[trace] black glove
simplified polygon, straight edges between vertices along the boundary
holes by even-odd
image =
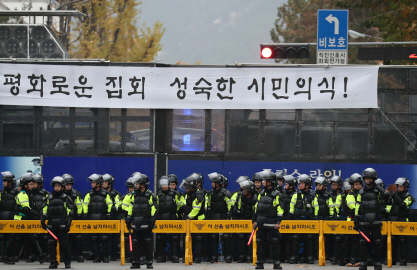
[[[184,215],[183,220],[187,220],[190,219],[188,215]]]
[[[359,232],[359,216],[355,216],[354,221],[354,225],[353,229]]]
[[[44,220],[41,222],[42,229],[45,230],[47,229],[47,226]]]
[[[33,209],[30,209],[30,213],[31,217],[35,219],[39,219],[40,217],[40,213],[37,211]]]
[[[88,218],[88,214],[83,214],[83,219],[86,220],[90,220]]]
[[[130,216],[128,216],[125,221],[126,222],[126,226],[129,231],[131,228],[132,221],[132,217]]]

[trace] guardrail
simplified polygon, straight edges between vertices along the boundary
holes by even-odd
[[[193,265],[192,244],[192,233],[252,233],[252,220],[157,220],[153,230],[154,233],[185,233],[185,265]],[[319,266],[326,266],[325,243],[324,234],[359,234],[353,229],[354,223],[351,221],[335,221],[331,220],[327,221],[319,220],[285,220],[281,222],[280,233],[313,234],[319,234]],[[125,265],[125,245],[124,234],[128,232],[124,220],[76,220],[72,222],[70,233],[120,233],[121,257],[121,265]],[[417,235],[417,222],[382,222],[381,235],[387,235],[387,267],[392,268],[392,235]],[[42,227],[40,221],[34,220],[0,220],[0,233],[48,233]],[[256,252],[256,232],[252,240],[253,248],[253,262],[254,266],[257,259]],[[59,242],[57,248],[58,264],[60,260]]]

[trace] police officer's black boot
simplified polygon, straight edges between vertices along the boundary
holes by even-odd
[[[158,256],[156,260],[157,263],[164,263],[166,262],[165,245],[166,241],[167,243],[167,237],[166,239],[165,234],[161,235],[156,239],[160,239],[156,241],[157,250],[158,252]]]
[[[360,251],[359,249],[360,265],[359,270],[367,270],[367,267],[368,247],[367,243],[368,244],[365,240],[366,239],[360,239]]]
[[[173,235],[171,243],[172,255],[171,257],[172,263],[179,263],[179,235]]]
[[[48,242],[48,246],[50,257],[50,264],[49,268],[51,269],[55,269],[58,268],[57,256],[56,247],[56,241],[52,240],[54,239],[49,239]]]
[[[290,235],[290,252],[291,256],[288,259],[288,263],[291,264],[296,264],[298,260],[299,246],[299,239],[297,235]]]
[[[93,256],[94,258],[93,263],[97,263],[101,262],[100,255],[100,249],[98,241],[97,243],[98,239],[97,238],[97,241],[92,240],[92,250],[94,255]]]
[[[132,266],[129,268],[132,269],[140,269],[140,247],[138,242],[137,239],[133,239],[132,242],[132,249],[133,247],[132,256],[132,261],[133,259]]]
[[[377,270],[382,270],[381,260],[382,258],[382,242],[381,238],[374,240],[374,259],[375,257],[374,265],[374,269]]]
[[[0,234],[0,262],[3,262],[3,258],[5,255],[5,236],[4,234]]]
[[[265,246],[262,240],[258,238],[257,240],[256,238],[257,250],[257,257],[258,261],[256,263],[257,267],[256,265],[255,269],[264,269],[265,255],[265,250],[264,246]]]
[[[153,265],[152,267],[153,261],[153,243],[151,238],[146,238],[144,239],[145,245],[145,249],[146,249],[145,253],[146,255],[146,259],[147,269],[153,269]]]
[[[232,256],[231,243],[230,234],[223,234],[223,240],[224,254],[226,263],[232,263]]]
[[[203,251],[203,244],[202,242],[203,240],[201,235],[198,235],[194,238],[196,239],[195,250],[196,250],[195,254],[194,263],[201,263],[202,259]]]
[[[282,269],[282,267],[280,265],[280,245],[278,237],[273,237],[271,240],[272,253],[273,263],[273,269]]]
[[[407,250],[406,239],[403,235],[399,240],[400,253],[401,255],[400,266],[407,266]]]
[[[78,234],[75,238],[77,250],[77,258],[76,256],[77,262],[84,262],[84,258],[82,254],[83,249],[82,236],[81,234]]]
[[[213,263],[218,262],[218,256],[217,258],[218,250],[218,244],[219,238],[218,234],[212,234],[211,236],[210,234],[211,251],[211,261],[209,262]]]
[[[333,239],[334,239],[333,254],[334,252],[333,256],[330,261],[332,265],[337,265],[338,263],[338,259],[340,256],[340,254],[342,246],[342,236],[340,235],[335,235]]]
[[[253,261],[253,245],[252,242],[250,246],[246,246],[246,262],[248,263],[252,263]]]
[[[109,263],[109,241],[108,239],[104,239],[103,243],[102,244],[103,263]]]
[[[244,242],[245,242],[245,235],[240,233],[239,235],[238,233],[238,248],[240,249],[241,253],[238,258],[238,263],[244,263],[245,261],[245,256],[246,246]]]
[[[310,264],[314,264],[315,259],[314,258],[314,236],[312,234],[308,234],[306,237],[307,247],[307,263]]]

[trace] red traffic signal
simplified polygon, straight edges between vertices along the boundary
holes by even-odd
[[[278,59],[295,58],[309,58],[309,46],[301,45],[303,46],[297,45],[289,45],[291,44],[285,45],[263,44],[261,44],[261,58],[264,59],[275,59],[280,58]]]

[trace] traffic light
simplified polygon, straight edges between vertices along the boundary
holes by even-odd
[[[363,47],[358,49],[358,56],[359,60],[417,60],[417,47]]]
[[[269,59],[278,58],[282,59],[291,58],[309,58],[309,46],[307,45],[295,45],[287,44],[283,45],[271,44],[261,44],[261,58],[264,59]]]

